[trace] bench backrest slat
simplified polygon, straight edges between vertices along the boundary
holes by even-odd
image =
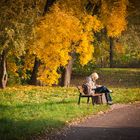
[[[77,87],[79,91],[82,95],[85,95],[83,91],[83,90],[82,86],[79,86]]]

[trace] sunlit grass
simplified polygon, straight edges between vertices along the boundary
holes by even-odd
[[[78,104],[77,106],[78,96],[78,92],[76,88],[74,88],[44,87],[20,86],[22,87],[18,87],[8,88],[4,90],[0,90],[0,139],[24,139],[32,134],[36,134],[41,132],[44,130],[52,131],[52,128],[59,128],[65,125],[70,122],[76,118],[81,118],[87,115],[96,113],[102,110],[105,110],[109,107],[105,105],[98,106],[94,106],[93,108],[92,104],[88,105],[86,104],[86,100],[83,99],[80,106]]]
[[[114,92],[112,95],[114,100],[114,103],[133,103],[137,101],[140,101],[140,88],[113,88]]]
[[[44,131],[45,130],[51,131],[53,127],[54,128],[59,128],[65,125],[70,122],[76,118],[81,118],[87,115],[94,114],[100,111],[104,111],[104,110],[108,109],[108,105],[92,106],[92,104],[86,105],[86,99],[82,99],[80,105],[81,106],[77,105],[78,97],[78,93],[77,89],[73,87],[69,88],[51,87],[42,87],[24,86],[18,87],[8,88],[4,90],[0,90],[0,139],[24,139],[32,134],[36,134]],[[114,92],[112,95],[113,97],[114,103],[126,103],[131,102],[140,101],[140,92],[139,88],[112,88]]]
[[[92,104],[86,104],[86,99],[81,99],[81,104],[77,106],[78,98],[79,94],[76,87],[65,88],[59,87],[46,87],[24,86],[18,86],[16,87],[10,87],[0,91],[0,140],[6,140],[10,139],[15,140],[23,140],[30,137],[32,135],[38,134],[45,131],[49,132],[53,129],[57,129],[62,127],[72,121],[78,118],[79,119],[91,114],[95,114],[101,111],[105,111],[110,107],[105,104],[103,105],[97,105],[93,106]],[[100,74],[100,82],[113,90],[112,96],[114,103],[133,103],[140,100],[139,75],[140,74],[139,70],[129,69],[118,71],[120,69],[116,69],[110,70],[105,69],[97,72]],[[77,78],[78,81],[82,80]]]

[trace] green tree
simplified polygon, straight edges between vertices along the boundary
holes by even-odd
[[[32,29],[34,25],[34,22],[39,13],[40,13],[41,5],[39,1],[31,0],[32,1],[24,0],[1,0],[0,5],[0,30],[1,31],[0,36],[0,88],[5,88],[7,81],[8,77],[7,70],[7,65],[8,67],[9,63],[13,63],[12,59],[8,59],[8,57],[18,57],[24,53],[26,49],[26,45],[29,40],[30,40]],[[13,65],[10,65],[13,67],[14,63]],[[12,68],[8,68],[11,69],[13,69]]]

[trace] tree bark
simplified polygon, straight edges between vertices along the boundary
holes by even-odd
[[[113,38],[110,37],[109,39],[110,41],[110,68],[113,68],[113,62],[114,64],[113,59],[114,54],[113,49],[114,47]]]
[[[29,84],[34,85],[40,85],[39,81],[37,79],[37,75],[40,64],[40,60],[39,59],[38,60],[36,56],[35,60],[33,70],[31,74],[31,76]],[[49,7],[51,7],[55,1],[56,0],[47,0],[46,3],[45,7],[44,8],[43,16],[49,11]]]
[[[71,60],[73,59],[69,60],[68,64],[65,69],[64,81],[64,85],[65,87],[69,87],[70,85],[71,80],[71,76],[72,70],[73,60]]]
[[[45,4],[43,15],[45,15],[49,10],[49,9],[53,4],[56,0],[47,0],[46,2],[46,6]]]
[[[2,54],[0,56],[0,88],[4,89],[6,86],[8,78],[7,72],[6,59],[6,50],[3,50]]]
[[[63,87],[64,85],[65,73],[65,67],[61,66],[60,67],[57,71],[57,74],[58,72],[61,76],[61,78],[59,78],[59,80],[58,85]]]
[[[37,58],[36,56],[35,58],[33,70],[31,74],[31,76],[29,84],[34,85],[38,85],[37,75],[39,66],[40,66],[40,62]]]

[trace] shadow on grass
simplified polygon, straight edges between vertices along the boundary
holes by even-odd
[[[41,111],[42,110],[50,113],[51,111],[55,112],[58,106],[58,104],[64,106],[66,105],[64,104],[70,104],[74,102],[72,101],[53,101],[55,102],[36,103],[28,104],[10,105],[0,105],[0,140],[22,140],[30,138],[32,134],[34,134],[33,135],[43,131],[44,130],[52,130],[52,128],[57,128],[61,127],[65,125],[65,122],[60,120],[55,120],[55,116],[53,119],[53,117],[51,118],[48,114],[48,118],[47,119],[47,115],[43,117],[41,113],[41,115],[41,119],[38,115],[40,115],[40,112],[39,114],[37,113]],[[24,120],[20,120],[21,116],[23,119]],[[36,116],[37,117],[32,116],[32,115],[36,115]],[[8,115],[10,117],[8,118],[7,117]],[[13,119],[9,119],[10,118],[15,118]],[[23,114],[23,115],[21,114],[22,112]],[[20,116],[20,117],[17,116],[21,115]],[[6,117],[4,117],[5,115]],[[36,118],[38,119],[35,119]]]
[[[110,127],[112,128],[106,127],[73,127],[67,132],[62,132],[61,134],[55,135],[51,135],[49,136],[49,140],[140,140],[140,127],[124,127],[116,128]]]
[[[46,125],[48,130],[52,130],[51,128],[55,126],[57,128],[64,125],[64,122],[63,122],[59,120],[48,119],[34,120],[18,120],[18,121],[6,118],[2,118],[4,119],[0,119],[0,140],[21,140],[30,139],[32,138],[32,134],[37,134],[41,133],[42,130],[45,130],[46,127]]]

